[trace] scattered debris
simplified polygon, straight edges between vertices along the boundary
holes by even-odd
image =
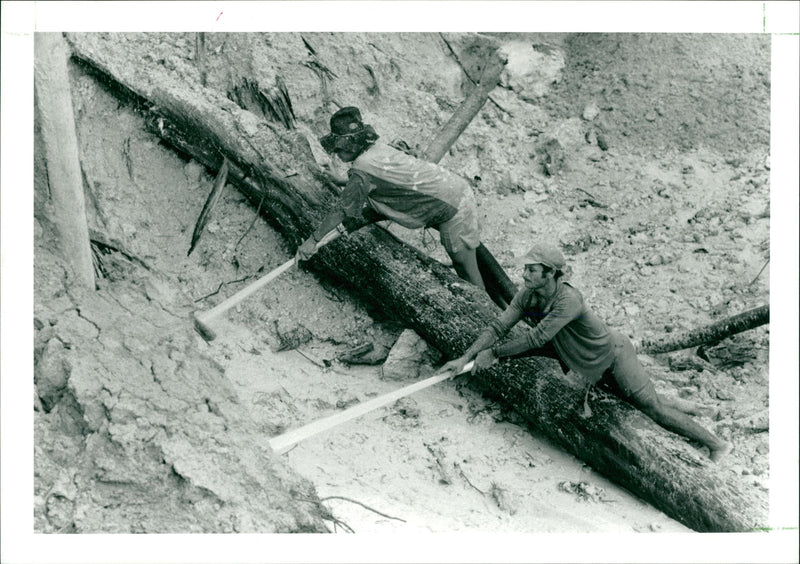
[[[345,351],[336,356],[338,361],[349,365],[373,365],[382,364],[386,359],[389,353],[390,349],[382,345],[376,345],[370,342]]]
[[[604,488],[590,484],[583,481],[579,482],[563,481],[558,484],[559,489],[564,492],[576,495],[579,501],[604,502],[613,502],[614,500],[605,499],[604,496],[605,492]]]
[[[261,88],[256,80],[243,77],[236,81],[232,80],[227,95],[229,99],[233,101],[243,109],[253,112],[253,111],[272,121],[281,123],[288,129],[295,129],[295,117],[289,93],[285,83],[280,76],[275,76],[275,86],[265,88]]]
[[[433,469],[435,469],[439,476],[439,483],[445,485],[449,485],[453,483],[453,479],[446,463],[446,456],[443,450],[439,447],[435,447],[428,443],[423,443],[433,457],[435,462]]]
[[[405,520],[397,517],[394,517],[376,510],[367,505],[363,503],[348,497],[342,496],[327,496],[319,500],[322,502],[333,499],[337,499],[347,501],[358,505],[381,516],[389,519],[396,520],[402,522],[406,522]]]
[[[286,331],[281,332],[277,318],[274,322],[274,331],[279,343],[273,350],[276,352],[287,350],[293,350],[310,341],[313,337],[310,331],[303,326],[299,324]]]
[[[507,490],[496,483],[492,482],[489,493],[489,495],[500,509],[508,514],[513,515],[517,513],[518,508],[512,497]]]
[[[370,65],[364,64],[362,66],[366,69],[371,79],[372,84],[366,88],[369,95],[376,96],[380,95],[380,89],[378,83],[377,78],[374,71]]]
[[[203,230],[210,219],[213,210],[220,198],[224,187],[226,185],[229,168],[229,162],[227,158],[223,156],[223,160],[211,191],[198,218],[193,231],[190,247],[187,253],[187,256],[191,255],[198,242]]]

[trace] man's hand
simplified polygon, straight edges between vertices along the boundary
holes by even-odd
[[[477,374],[491,367],[498,360],[491,349],[483,349],[476,357],[472,370],[472,374]]]
[[[440,369],[436,371],[435,375],[443,374],[447,372],[451,372],[455,375],[460,374],[464,367],[470,360],[463,356],[450,361],[443,365]]]
[[[307,238],[298,249],[296,256],[298,261],[305,261],[312,257],[316,252],[316,247],[317,243],[312,236]]]

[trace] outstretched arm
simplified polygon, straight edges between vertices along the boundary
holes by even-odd
[[[482,331],[476,340],[467,350],[464,354],[444,364],[437,372],[438,375],[447,372],[460,373],[465,365],[470,361],[474,359],[483,351],[490,350],[490,347],[496,342],[497,337],[493,331],[487,328]],[[485,367],[479,367],[477,360],[472,369],[473,374]]]
[[[335,229],[341,223],[345,216],[343,209],[336,209],[326,216],[311,236],[304,241],[298,249],[296,259],[306,261],[315,254],[317,249],[317,243],[324,238],[327,234]]]
[[[443,373],[449,371],[459,373],[468,362],[475,359],[475,363],[472,369],[473,375],[491,366],[496,360],[491,348],[497,341],[505,336],[508,332],[522,317],[522,303],[524,299],[524,291],[517,294],[507,308],[484,329],[472,345],[459,357],[450,361],[441,367],[437,373]]]
[[[362,211],[367,198],[368,188],[359,174],[351,174],[348,183],[335,207],[323,220],[309,238],[305,240],[298,250],[297,260],[307,260],[316,253],[316,244],[332,231],[338,227],[344,232],[351,232],[369,223],[369,217],[367,222],[363,222]],[[344,219],[348,223],[340,227]]]
[[[581,314],[581,300],[575,296],[570,294],[565,294],[557,299],[549,313],[530,331],[526,335],[503,344],[492,347],[492,353],[497,358],[516,356],[533,349],[537,349],[544,346],[548,342],[569,323]]]

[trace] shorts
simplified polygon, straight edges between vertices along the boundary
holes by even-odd
[[[447,221],[440,224],[436,227],[440,234],[440,240],[446,251],[451,255],[459,253],[466,249],[476,249],[480,244],[480,228],[477,220],[475,196],[471,188],[467,185],[458,206],[456,214]]]
[[[615,353],[615,358],[610,367],[605,372],[601,381],[617,395],[635,405],[651,405],[657,401],[656,391],[650,378],[639,361],[630,340],[615,331],[612,331]]]

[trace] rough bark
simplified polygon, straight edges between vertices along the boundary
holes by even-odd
[[[769,323],[769,305],[764,305],[733,316],[701,328],[673,335],[668,335],[655,340],[644,340],[641,344],[641,351],[652,354],[662,353],[700,346],[706,344],[715,344],[735,334],[761,326]]]
[[[49,183],[55,220],[59,233],[59,241],[63,258],[70,267],[76,283],[86,288],[93,289],[95,284],[94,270],[84,203],[83,180],[81,172],[72,101],[67,73],[68,49],[61,33],[35,33],[36,62],[34,66],[36,103],[45,151]]]
[[[555,360],[531,358],[498,363],[485,377],[470,384],[514,408],[540,433],[675,519],[698,531],[749,531],[767,524],[766,495],[747,486],[735,472],[713,464],[679,437],[664,430],[629,405],[601,391],[591,402],[592,417],[580,417],[584,391],[564,378]],[[187,85],[154,87],[154,81],[166,86],[170,77],[156,77],[158,68],[135,72],[106,55],[93,36],[74,36],[75,56],[99,73],[104,83],[141,106],[151,129],[168,143],[210,167],[219,167],[223,154],[232,162],[229,180],[257,204],[266,193],[263,209],[267,219],[295,246],[316,226],[335,195],[321,182],[305,137],[297,131],[275,131],[266,124],[254,127],[254,117],[223,98],[210,93],[187,92]],[[484,292],[456,278],[451,270],[401,242],[373,225],[335,241],[319,251],[308,263],[309,267],[350,287],[360,298],[377,302],[386,313],[402,320],[428,342],[451,357],[463,352],[498,311]],[[519,336],[524,329],[516,327],[510,337]],[[295,172],[289,179],[282,171],[290,170]]]

